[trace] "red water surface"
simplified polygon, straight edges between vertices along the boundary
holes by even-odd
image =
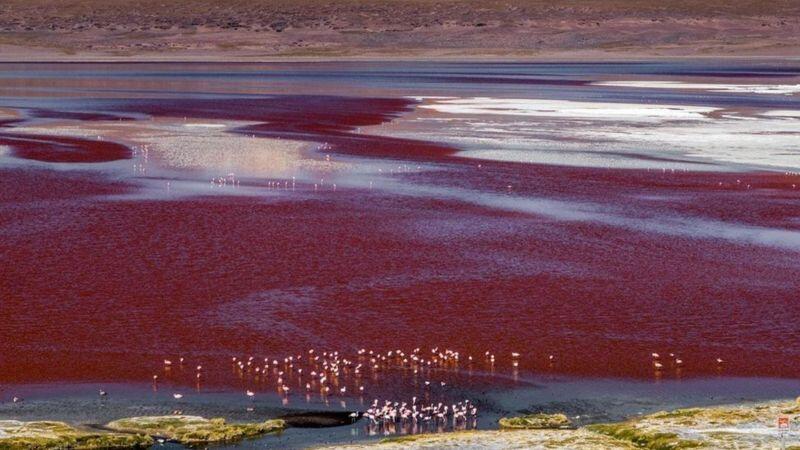
[[[93,163],[106,162],[131,158],[131,152],[129,148],[121,144],[108,141],[86,139],[62,136],[24,134],[0,133],[0,145],[5,145],[10,147],[14,156],[25,159],[55,163]]]
[[[412,106],[407,100],[350,99],[336,109],[331,98],[293,97],[249,102],[129,103],[115,110],[180,117],[240,118],[264,123],[241,132],[333,143],[337,152],[438,163],[436,171],[393,176],[406,186],[436,186],[445,193],[408,196],[389,191],[345,189],[325,193],[299,192],[270,198],[217,196],[150,200],[103,199],[106,194],[132,192],[136,186],[110,181],[102,174],[7,168],[0,171],[5,188],[0,195],[0,297],[0,382],[75,380],[149,380],[164,359],[184,356],[212,368],[228,367],[231,355],[280,356],[313,348],[353,352],[365,346],[376,350],[444,346],[477,356],[488,350],[498,354],[498,367],[510,371],[510,352],[522,352],[521,370],[581,375],[653,377],[650,352],[678,353],[685,362],[683,376],[715,374],[800,377],[800,267],[795,232],[800,231],[800,193],[797,176],[771,173],[698,173],[572,168],[459,160],[446,145],[359,135],[354,128],[388,120]],[[590,216],[566,221],[552,216],[586,204],[593,205]],[[525,208],[525,200],[553,199],[537,214]]]

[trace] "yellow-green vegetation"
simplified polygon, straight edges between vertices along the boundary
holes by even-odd
[[[164,438],[186,444],[199,444],[236,441],[241,439],[257,437],[264,434],[281,431],[287,426],[281,418],[257,423],[236,423],[230,424],[221,418],[208,419],[197,416],[146,416],[121,419],[107,424],[108,428],[116,431],[140,433]]]
[[[0,450],[34,450],[57,449],[85,450],[98,449],[136,449],[147,448],[153,444],[153,439],[145,434],[132,434],[114,433],[79,429],[62,422],[46,421],[25,422],[12,420],[0,421]]]
[[[487,431],[466,431],[393,437],[384,439],[377,443],[367,442],[342,446],[338,445],[329,448],[339,450],[394,450],[417,449],[446,450],[487,449],[520,450],[569,449],[574,450],[636,450],[635,446],[629,442],[617,440],[613,438],[581,429],[556,430],[550,429],[508,431],[499,430]]]
[[[621,440],[630,442],[634,444],[638,447],[650,450],[671,450],[695,448],[703,446],[701,442],[693,440],[681,439],[676,433],[660,432],[654,432],[648,431],[638,428],[632,423],[623,423],[619,424],[601,424],[588,426],[589,430],[603,434]]]
[[[800,414],[800,397],[798,397],[793,404],[789,404],[782,412],[784,414]]]
[[[790,401],[713,407],[680,409],[667,412],[659,412],[621,423],[587,426],[589,430],[632,442],[641,448],[656,449],[672,449],[702,447],[717,449],[758,448],[770,448],[777,445],[777,418],[782,415],[800,414],[800,404]],[[793,445],[800,444],[795,437],[786,444]]]
[[[735,450],[749,448],[779,448],[779,434],[777,430],[777,417],[788,414],[793,422],[800,422],[800,399],[796,401],[781,401],[713,407],[681,409],[644,415],[621,423],[598,424],[575,428],[545,427],[540,426],[561,424],[558,415],[536,415],[501,420],[502,431],[476,431],[421,435],[385,439],[378,444],[367,443],[335,448],[358,449],[368,449],[374,446],[382,450],[395,449],[451,449],[456,450],[493,448],[514,449],[553,449],[568,448],[574,450],[633,450],[637,449],[656,450],[712,449],[717,450]],[[785,444],[787,449],[800,450],[800,440],[796,434],[786,435]],[[534,429],[527,426],[533,424]]]
[[[415,442],[421,439],[425,439],[428,435],[422,434],[414,434],[410,435],[406,435],[394,436],[381,439],[379,442],[387,444],[392,443],[398,443],[398,444]],[[467,431],[463,432],[467,434]]]
[[[562,429],[572,427],[572,422],[563,414],[533,414],[524,416],[508,418],[500,418],[499,425],[501,429]]]
[[[756,408],[752,409],[720,408],[690,408],[688,409],[680,409],[669,412],[659,412],[648,416],[648,419],[673,421],[679,424],[688,425],[692,425],[698,423],[705,423],[717,425],[722,424],[730,425],[740,423],[756,420],[759,412]]]

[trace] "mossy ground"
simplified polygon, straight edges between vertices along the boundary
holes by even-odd
[[[575,429],[525,428],[531,422],[537,426],[546,425],[558,425],[561,421],[553,419],[558,415],[536,415],[511,418],[501,420],[500,427],[506,429],[497,431],[476,431],[420,435],[384,439],[379,444],[367,443],[335,448],[358,449],[366,450],[375,446],[381,449],[451,449],[455,450],[478,449],[557,449],[568,448],[572,450],[676,450],[695,449],[734,450],[754,448],[772,449],[780,447],[776,421],[779,415],[797,416],[791,420],[800,422],[800,400],[794,401],[701,408],[680,409],[667,412],[659,412],[618,423],[588,425]],[[787,437],[786,448],[792,450],[800,450],[800,440],[795,434]]]
[[[572,427],[572,422],[563,414],[534,414],[524,416],[508,418],[503,418],[499,420],[499,425],[501,429],[562,429]]]
[[[692,408],[656,413],[619,423],[591,425],[574,429],[566,416],[541,414],[502,419],[500,427],[518,431],[471,431],[431,435],[402,436],[384,439],[378,445],[388,448],[482,449],[487,448],[529,449],[569,448],[577,450],[621,449],[676,450],[699,448],[717,449],[772,448],[777,445],[776,420],[779,415],[797,415],[791,420],[800,421],[800,401],[792,401],[706,408]],[[62,422],[49,421],[25,422],[10,420],[0,421],[0,450],[42,450],[59,449],[82,450],[109,449],[141,449],[153,445],[153,435],[190,445],[237,441],[283,430],[287,423],[279,419],[257,423],[229,424],[223,419],[208,419],[196,416],[152,416],[121,419],[107,425],[113,432],[80,429]],[[787,449],[800,450],[800,442],[795,435],[786,442]],[[345,448],[368,448],[376,444],[366,443]]]
[[[467,431],[392,437],[383,439],[377,443],[364,443],[351,445],[330,447],[330,449],[344,450],[369,449],[391,450],[412,449],[459,450],[474,449],[521,450],[560,449],[583,450],[637,450],[633,444],[581,429],[556,430],[550,429],[509,431],[498,430],[490,431]]]
[[[285,428],[285,421],[278,419],[255,423],[231,424],[220,418],[208,419],[197,416],[154,416],[150,417],[136,417],[117,420],[108,424],[108,428],[119,431],[142,433],[154,436],[162,437],[185,444],[196,444],[237,441],[243,439],[256,437],[268,433],[280,431]]]
[[[417,441],[421,439],[425,439],[427,435],[423,434],[417,434],[413,435],[407,435],[395,436],[384,438],[379,441],[381,443],[409,443]]]
[[[638,447],[650,450],[671,450],[686,449],[702,447],[704,443],[693,440],[681,439],[677,434],[668,432],[654,432],[641,429],[630,423],[622,423],[620,424],[605,424],[591,425],[587,427],[590,431],[600,433],[621,440],[630,442]]]
[[[642,448],[657,449],[692,448],[701,447],[718,449],[761,448],[778,448],[777,418],[782,415],[800,415],[800,403],[790,401],[713,407],[680,409],[667,412],[659,412],[621,423],[588,426],[590,430],[633,442]],[[789,436],[787,445],[798,445],[797,438]]]
[[[144,434],[130,434],[89,431],[79,429],[62,422],[46,421],[31,422],[9,421],[0,421],[0,450],[38,450],[61,449],[82,450],[105,449],[136,449],[147,448],[153,444],[153,439]]]
[[[699,423],[718,424],[731,425],[753,421],[759,417],[759,411],[755,409],[719,408],[690,408],[688,409],[680,409],[668,412],[659,412],[648,416],[652,420],[666,420],[685,425],[691,425]]]

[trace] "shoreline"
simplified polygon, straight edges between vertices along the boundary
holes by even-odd
[[[710,60],[774,62],[779,61],[788,65],[800,61],[800,50],[775,53],[736,53],[736,48],[728,52],[712,53],[698,53],[694,52],[669,54],[655,52],[605,51],[579,51],[545,52],[522,54],[470,53],[469,49],[450,54],[428,53],[405,54],[387,53],[377,53],[365,55],[346,54],[341,56],[306,56],[252,53],[234,54],[230,51],[187,53],[138,54],[122,56],[88,52],[69,54],[54,50],[38,51],[38,47],[22,47],[10,50],[0,45],[0,64],[81,64],[85,63],[112,64],[148,64],[171,63],[204,64],[230,63],[245,64],[298,63],[355,63],[374,62],[463,63],[468,62],[491,63],[563,63],[568,62],[589,63],[618,63],[660,61],[699,61]]]
[[[59,419],[57,415],[33,420],[26,418],[0,419],[0,444],[11,450],[27,448],[32,439],[42,439],[44,449],[49,439],[78,439],[78,450],[83,439],[92,442],[108,440],[117,442],[117,448],[146,448],[158,442],[187,446],[212,443],[228,448],[256,448],[260,445],[278,445],[282,448],[349,449],[393,448],[548,448],[557,445],[583,450],[602,448],[624,449],[641,447],[652,449],[710,447],[721,449],[731,449],[754,445],[771,445],[781,440],[791,449],[800,444],[800,434],[795,425],[785,433],[778,431],[777,417],[788,417],[790,422],[800,420],[800,399],[787,395],[779,399],[765,400],[746,399],[710,405],[698,404],[664,408],[615,420],[601,420],[588,423],[580,423],[580,415],[563,414],[554,410],[537,413],[518,413],[502,414],[499,419],[493,419],[490,428],[439,431],[408,434],[388,434],[383,432],[357,437],[344,438],[344,431],[361,427],[373,427],[366,418],[360,417],[348,425],[344,423],[296,428],[291,421],[292,413],[281,415],[273,411],[254,413],[246,419],[223,414],[204,415],[182,411],[161,415],[150,412],[144,415],[131,411],[123,417],[95,422]],[[309,409],[298,414],[315,421],[347,413]],[[341,437],[332,439],[330,432],[337,430]],[[377,424],[378,431],[389,425]],[[286,442],[284,434],[295,437]]]
[[[364,419],[351,424],[341,424],[322,428],[291,424],[281,435],[270,435],[250,443],[227,444],[225,448],[260,448],[259,443],[281,448],[335,448],[353,446],[372,447],[380,439],[401,442],[458,439],[462,436],[493,437],[498,433],[515,438],[523,435],[505,435],[506,431],[498,431],[500,419],[535,413],[566,415],[572,423],[571,429],[582,429],[596,424],[623,423],[651,416],[659,412],[699,408],[703,410],[790,402],[800,390],[796,380],[724,377],[703,379],[667,380],[647,382],[617,379],[569,378],[533,386],[502,389],[483,394],[464,391],[452,398],[473,398],[479,406],[477,429],[467,429],[467,435],[447,428],[443,432],[403,434],[373,433]],[[359,403],[357,398],[348,398],[346,408],[339,404],[343,397],[333,397],[329,404],[315,400],[306,404],[299,398],[292,398],[288,404],[283,404],[280,396],[258,391],[252,400],[233,388],[212,388],[194,393],[188,386],[165,384],[155,391],[143,384],[86,383],[43,383],[16,390],[6,385],[5,393],[19,395],[20,403],[0,402],[0,421],[11,419],[23,422],[62,421],[72,428],[84,429],[92,424],[103,424],[131,417],[170,416],[177,410],[181,415],[223,419],[230,424],[260,423],[269,419],[303,416],[308,417],[347,416],[353,411],[366,411],[372,396]],[[172,392],[182,392],[186,396],[179,400],[172,399]],[[108,392],[107,396],[98,396],[98,389]]]
[[[526,423],[530,425],[504,429],[490,431],[480,430],[389,438],[383,439],[376,444],[319,447],[316,449],[400,449],[421,448],[454,449],[530,449],[569,448],[575,450],[631,450],[639,448],[654,450],[685,449],[705,447],[720,450],[732,450],[742,448],[772,448],[777,444],[788,450],[800,449],[800,433],[792,422],[800,418],[800,398],[766,403],[746,402],[707,408],[686,408],[659,412],[623,421],[577,427],[558,426],[558,422],[567,418],[559,414],[536,414],[513,417],[509,422]],[[787,429],[779,429],[778,417],[788,420]],[[547,421],[555,422],[551,426]]]

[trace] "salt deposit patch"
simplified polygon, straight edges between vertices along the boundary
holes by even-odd
[[[436,99],[419,107],[449,114],[496,115],[574,119],[585,119],[605,121],[621,120],[637,122],[656,122],[670,120],[696,120],[705,118],[707,114],[714,112],[718,108],[699,106],[601,102],[588,102],[565,100],[535,99],[514,99],[479,97],[472,98]]]
[[[183,125],[185,126],[183,127],[192,128],[226,128],[226,124],[216,123],[188,123]]]
[[[768,111],[761,113],[762,116],[772,117],[795,118],[800,118],[800,110],[772,110]]]
[[[733,111],[708,116],[715,108],[687,106],[640,105],[600,102],[596,103],[547,100],[519,100],[475,98],[445,100],[429,99],[420,107],[444,113],[436,117],[420,117],[404,124],[403,136],[450,143],[462,149],[460,156],[479,159],[608,168],[680,168],[710,170],[709,163],[716,164],[718,170],[731,169],[735,166],[770,167],[794,170],[800,168],[800,120],[800,111],[776,110],[750,114]]]
[[[800,84],[727,84],[705,83],[693,83],[674,81],[600,81],[591,84],[599,86],[640,88],[657,89],[672,89],[701,90],[711,92],[745,93],[783,95],[793,95],[800,92]]]

